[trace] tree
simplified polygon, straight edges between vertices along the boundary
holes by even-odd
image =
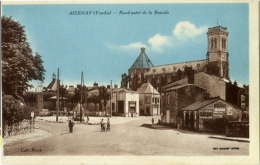
[[[108,93],[107,88],[105,86],[101,86],[97,89],[99,89],[99,97],[101,101],[103,106],[104,106],[106,112],[106,108],[107,102],[110,98],[110,93]]]
[[[67,87],[68,86],[61,85],[59,88],[59,93],[62,99],[62,111],[64,111],[64,100],[63,99],[67,93],[66,89]]]
[[[33,87],[28,83],[32,80],[37,80],[44,81],[44,74],[45,70],[43,66],[43,62],[40,55],[37,52],[34,57],[31,49],[30,45],[27,41],[25,32],[24,27],[19,22],[15,22],[11,17],[9,19],[4,15],[1,19],[2,23],[1,33],[2,39],[2,46],[1,44],[2,52],[2,86],[3,92],[7,95],[11,95],[17,99],[21,99],[25,91],[30,87]]]

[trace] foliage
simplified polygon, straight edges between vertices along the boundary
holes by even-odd
[[[225,133],[226,129],[226,127],[229,121],[234,121],[238,120],[232,117],[228,117],[226,118],[219,118],[209,119],[205,119],[203,120],[203,124],[206,129],[210,130],[215,133]]]
[[[20,101],[19,101],[12,96],[11,95],[7,95],[3,94],[2,101],[2,115],[3,123],[4,127],[7,123],[8,125],[22,121],[24,119],[29,118],[30,115],[29,112],[27,112],[25,107],[24,107],[22,102]]]
[[[90,103],[96,103],[94,104],[99,103],[100,103],[100,99],[99,96],[93,95],[92,95],[88,97],[87,102]]]
[[[75,87],[74,95],[71,96],[70,99],[73,103],[80,103],[81,99],[82,96],[82,104],[86,103],[88,94],[87,95],[88,89],[85,85],[83,87],[79,86],[76,88]],[[82,91],[82,95],[81,97],[81,93]]]
[[[33,87],[28,83],[32,80],[37,80],[44,81],[44,74],[45,70],[43,66],[43,62],[40,55],[37,52],[34,57],[31,49],[30,45],[27,41],[25,32],[24,27],[19,22],[15,22],[11,17],[9,18],[4,16],[1,18],[2,24],[1,33],[2,39],[2,43],[1,47],[2,51],[2,82],[3,92],[8,95],[11,95],[18,99],[22,97],[24,92],[30,87]]]
[[[97,89],[99,89],[99,97],[103,106],[104,106],[106,112],[106,107],[107,103],[110,98],[110,93],[108,93],[107,88],[105,86],[101,86]]]
[[[68,92],[66,90],[67,86],[62,85],[60,86],[59,87],[59,94],[62,99],[62,109],[64,112],[64,104],[63,99],[66,95]]]

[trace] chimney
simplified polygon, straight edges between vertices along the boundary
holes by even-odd
[[[95,82],[93,85],[94,87],[98,87],[98,83]]]
[[[204,94],[204,99],[206,100],[210,98],[209,95],[208,91],[207,93],[206,91]]]
[[[118,87],[116,83],[114,86],[115,89]]]
[[[236,87],[238,85],[235,79],[234,84]]]

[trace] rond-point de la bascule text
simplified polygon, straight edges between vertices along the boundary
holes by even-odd
[[[114,11],[116,12],[108,11],[71,11],[70,10],[69,15],[109,15],[113,14],[124,15],[141,15],[139,14],[146,15],[144,14],[151,15],[151,14],[158,15],[169,14],[169,11],[165,10],[167,11],[157,11],[159,10],[149,11],[150,10],[146,11],[145,10],[143,11],[125,11],[119,10],[121,11]]]

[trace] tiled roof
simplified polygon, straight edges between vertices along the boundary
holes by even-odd
[[[143,68],[149,68],[153,66],[153,65],[149,58],[146,54],[145,52],[145,48],[141,48],[141,52],[137,59],[136,60],[133,64],[130,69]]]
[[[184,71],[185,66],[190,67],[192,67],[193,70],[197,70],[201,71],[204,70],[204,69],[206,65],[206,60],[197,60],[199,61],[194,61],[178,63],[169,64],[157,66],[151,67],[149,71],[144,74],[147,75],[152,75],[161,74],[165,73],[165,74],[169,73],[173,73],[175,68],[175,71],[176,73],[179,68],[182,71]]]
[[[115,88],[117,89],[113,89],[112,92],[112,93],[119,92],[132,93],[138,93],[136,91],[132,91],[124,88]]]
[[[212,98],[214,99],[210,99],[197,102],[186,107],[182,108],[182,110],[197,110],[210,104],[219,100],[221,99],[219,98]]]
[[[54,80],[47,86],[47,90],[56,91],[57,89],[57,81]]]
[[[149,83],[145,83],[143,84],[142,85],[139,89],[138,87],[137,91],[139,93],[148,93],[159,94],[159,92]]]

